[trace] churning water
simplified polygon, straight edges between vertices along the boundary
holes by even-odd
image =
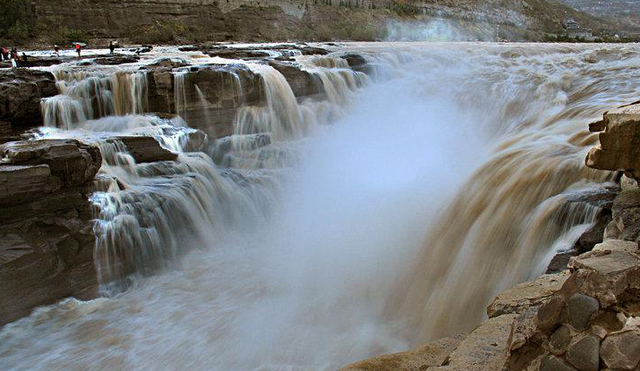
[[[240,109],[233,136],[216,142],[209,150],[218,163],[205,154],[185,152],[190,134],[182,119],[160,119],[145,115],[109,116],[144,112],[144,104],[135,93],[145,82],[131,75],[121,94],[130,95],[121,112],[106,98],[103,112],[83,104],[81,91],[55,99],[71,101],[75,108],[60,104],[48,110],[54,127],[42,135],[83,137],[98,142],[106,156],[101,176],[119,178],[93,197],[100,210],[96,256],[105,298],[87,302],[68,300],[37,312],[0,330],[0,370],[116,370],[235,371],[334,370],[347,363],[378,354],[404,350],[426,340],[467,331],[482,320],[484,308],[499,290],[536,276],[558,242],[575,239],[575,229],[593,220],[594,210],[588,206],[567,206],[567,199],[580,190],[608,180],[609,175],[584,168],[584,155],[597,138],[587,132],[587,124],[611,107],[635,100],[640,76],[638,47],[627,45],[573,45],[453,43],[387,44],[349,44],[346,48],[366,55],[371,67],[370,79],[348,71],[340,61],[298,59],[308,70],[318,74],[326,99],[297,102],[283,78],[271,67],[251,66],[264,77],[267,105]],[[118,141],[103,139],[112,133],[147,133],[180,154],[177,162],[137,164]],[[114,78],[104,79],[91,84],[114,84]]]

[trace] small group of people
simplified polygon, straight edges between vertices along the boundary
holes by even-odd
[[[78,55],[79,59],[81,57],[82,45],[81,43],[75,43],[73,47]],[[54,46],[54,53],[57,55],[55,56],[60,56],[60,48],[57,44],[55,45]]]
[[[78,42],[73,45],[75,50],[78,55],[80,59],[81,55],[84,44]],[[117,42],[111,41],[109,45],[110,53],[110,54],[114,54],[116,48]],[[54,50],[56,55],[59,56],[60,54],[60,48],[58,45],[54,45]]]
[[[11,63],[13,68],[22,67],[30,67],[27,54],[23,52],[20,56],[16,47],[9,48],[2,46],[0,49],[0,61],[11,61]],[[80,58],[84,44],[78,42],[73,44],[73,46],[79,58]],[[118,42],[111,41],[109,45],[110,54],[114,54]],[[54,51],[57,56],[60,56],[60,48],[58,45],[54,45]]]
[[[28,56],[23,51],[22,56],[20,56],[16,47],[9,49],[4,46],[0,48],[0,61],[11,61],[12,66],[13,68],[22,67],[29,67]]]

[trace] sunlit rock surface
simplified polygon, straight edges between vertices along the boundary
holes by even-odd
[[[590,128],[592,131],[599,132],[600,144],[589,152],[586,161],[587,166],[598,169],[605,170],[617,170],[624,171],[634,178],[640,177],[640,147],[638,141],[640,137],[640,104],[634,104],[626,106],[609,111],[605,114],[603,120],[594,124]]]

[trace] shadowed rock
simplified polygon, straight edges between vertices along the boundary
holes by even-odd
[[[65,297],[74,296],[81,299],[94,298],[97,294],[97,281],[93,260],[93,250],[95,243],[92,220],[92,210],[86,191],[101,166],[102,159],[98,148],[75,140],[35,140],[37,141],[11,142],[0,146],[0,245],[0,285],[2,292],[0,303],[0,326],[28,314],[34,306],[52,304]]]
[[[42,124],[42,115],[40,109],[40,99],[53,96],[58,93],[55,82],[54,76],[49,72],[26,69],[10,70],[0,71],[0,121],[7,121],[11,123],[13,127],[22,126],[36,126]]]

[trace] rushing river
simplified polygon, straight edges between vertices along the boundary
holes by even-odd
[[[372,68],[369,78],[348,70],[338,58],[295,57],[318,76],[327,95],[323,101],[297,101],[279,72],[264,65],[248,65],[264,77],[267,105],[241,108],[235,121],[235,136],[214,143],[205,153],[186,153],[184,143],[189,130],[181,119],[158,119],[144,114],[144,82],[135,73],[106,76],[123,91],[97,99],[84,99],[81,85],[90,78],[63,71],[57,72],[61,94],[43,104],[50,127],[42,136],[87,138],[101,146],[105,159],[102,174],[120,179],[92,196],[101,211],[98,217],[96,256],[104,297],[87,303],[70,300],[42,309],[0,330],[0,370],[273,371],[334,370],[348,363],[375,355],[404,350],[428,340],[468,331],[483,320],[485,307],[498,291],[541,274],[555,251],[570,245],[595,216],[591,206],[566,206],[572,194],[607,181],[610,175],[586,169],[583,157],[597,139],[587,131],[587,124],[611,107],[636,100],[640,79],[640,48],[633,45],[582,45],[431,43],[347,44],[340,48],[364,54]],[[100,141],[108,133],[137,131],[156,136],[168,148],[181,153],[177,163],[135,164],[119,143]],[[107,81],[95,77],[90,83],[99,86]],[[126,268],[120,258],[129,256]]]

